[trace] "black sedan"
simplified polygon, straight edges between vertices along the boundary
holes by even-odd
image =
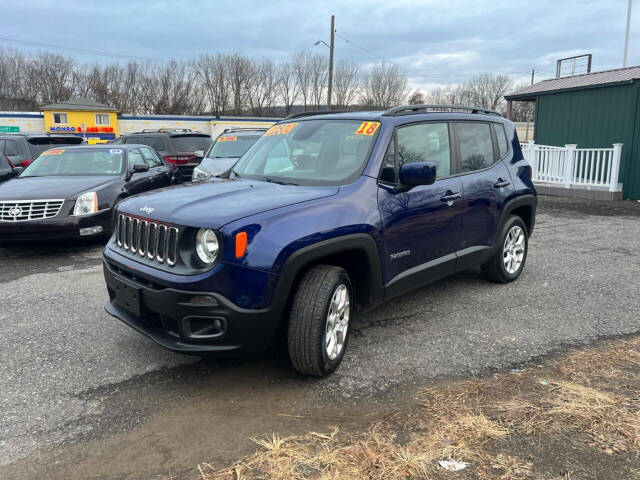
[[[110,234],[113,227],[113,208],[123,198],[154,189],[168,186],[180,178],[175,166],[168,166],[153,149],[144,145],[92,145],[51,149],[44,152],[17,177],[0,185],[0,241],[14,241],[65,238],[76,238]]]

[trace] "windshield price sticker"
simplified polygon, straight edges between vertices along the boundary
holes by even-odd
[[[43,152],[41,155],[57,155],[61,154],[66,150],[62,149],[54,149]]]
[[[237,140],[237,136],[222,136],[224,137],[219,137],[217,140],[217,142],[224,142],[235,141]]]
[[[121,149],[109,149],[109,154],[122,154],[123,152],[123,150]]]
[[[356,132],[356,134],[361,135],[370,135],[368,136],[374,135],[381,123],[377,122],[368,122],[366,121],[361,124]]]
[[[286,124],[281,124],[272,126],[264,135],[266,136],[271,135],[287,135],[296,127],[298,123],[288,123]]]

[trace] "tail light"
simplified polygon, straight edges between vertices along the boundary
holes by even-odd
[[[164,158],[166,162],[177,165],[183,165],[188,163],[196,157],[191,155],[174,155],[172,156],[165,156]]]
[[[24,167],[24,168],[28,167],[33,160],[31,159],[25,159],[20,161],[20,166]]]

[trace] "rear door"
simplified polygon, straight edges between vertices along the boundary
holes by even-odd
[[[150,168],[151,178],[153,188],[160,188],[170,185],[170,181],[169,170],[152,149],[147,147],[142,147],[139,149]]]
[[[477,263],[488,257],[497,237],[502,205],[514,190],[508,169],[503,160],[508,154],[508,144],[502,125],[488,122],[468,121],[468,122],[453,122],[453,132],[463,188],[463,199],[461,203],[463,210],[461,238],[458,266],[463,267]]]
[[[14,175],[13,169],[8,160],[6,156],[2,152],[4,145],[4,140],[0,140],[0,183],[13,177]]]
[[[144,192],[154,188],[152,179],[153,173],[151,170],[144,172],[132,172],[136,164],[144,164],[148,165],[141,153],[137,148],[135,148],[128,151],[127,155],[128,161],[129,172],[131,172],[126,187],[127,191],[132,195]]]
[[[456,264],[456,254],[460,241],[462,182],[460,178],[454,176],[454,160],[449,125],[445,122],[428,122],[399,127],[387,150],[379,181],[378,198],[379,209],[382,221],[385,248],[384,269],[385,284],[391,296],[454,271]],[[415,187],[408,191],[397,190],[398,180],[397,173],[402,163],[431,161],[437,164],[437,179],[433,185]]]

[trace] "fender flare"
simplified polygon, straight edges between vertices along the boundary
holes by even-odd
[[[361,250],[366,256],[370,272],[368,289],[369,297],[366,301],[368,306],[380,302],[384,294],[382,283],[382,269],[377,244],[371,235],[364,233],[356,233],[335,237],[308,245],[293,252],[284,263],[274,294],[274,302],[284,307],[288,301],[295,280],[301,270],[307,265],[321,258],[349,250]]]
[[[522,206],[528,206],[532,208],[531,223],[528,233],[530,237],[534,229],[537,204],[537,197],[533,194],[524,194],[515,197],[507,201],[503,207],[498,225],[502,228],[506,220],[513,210]]]

